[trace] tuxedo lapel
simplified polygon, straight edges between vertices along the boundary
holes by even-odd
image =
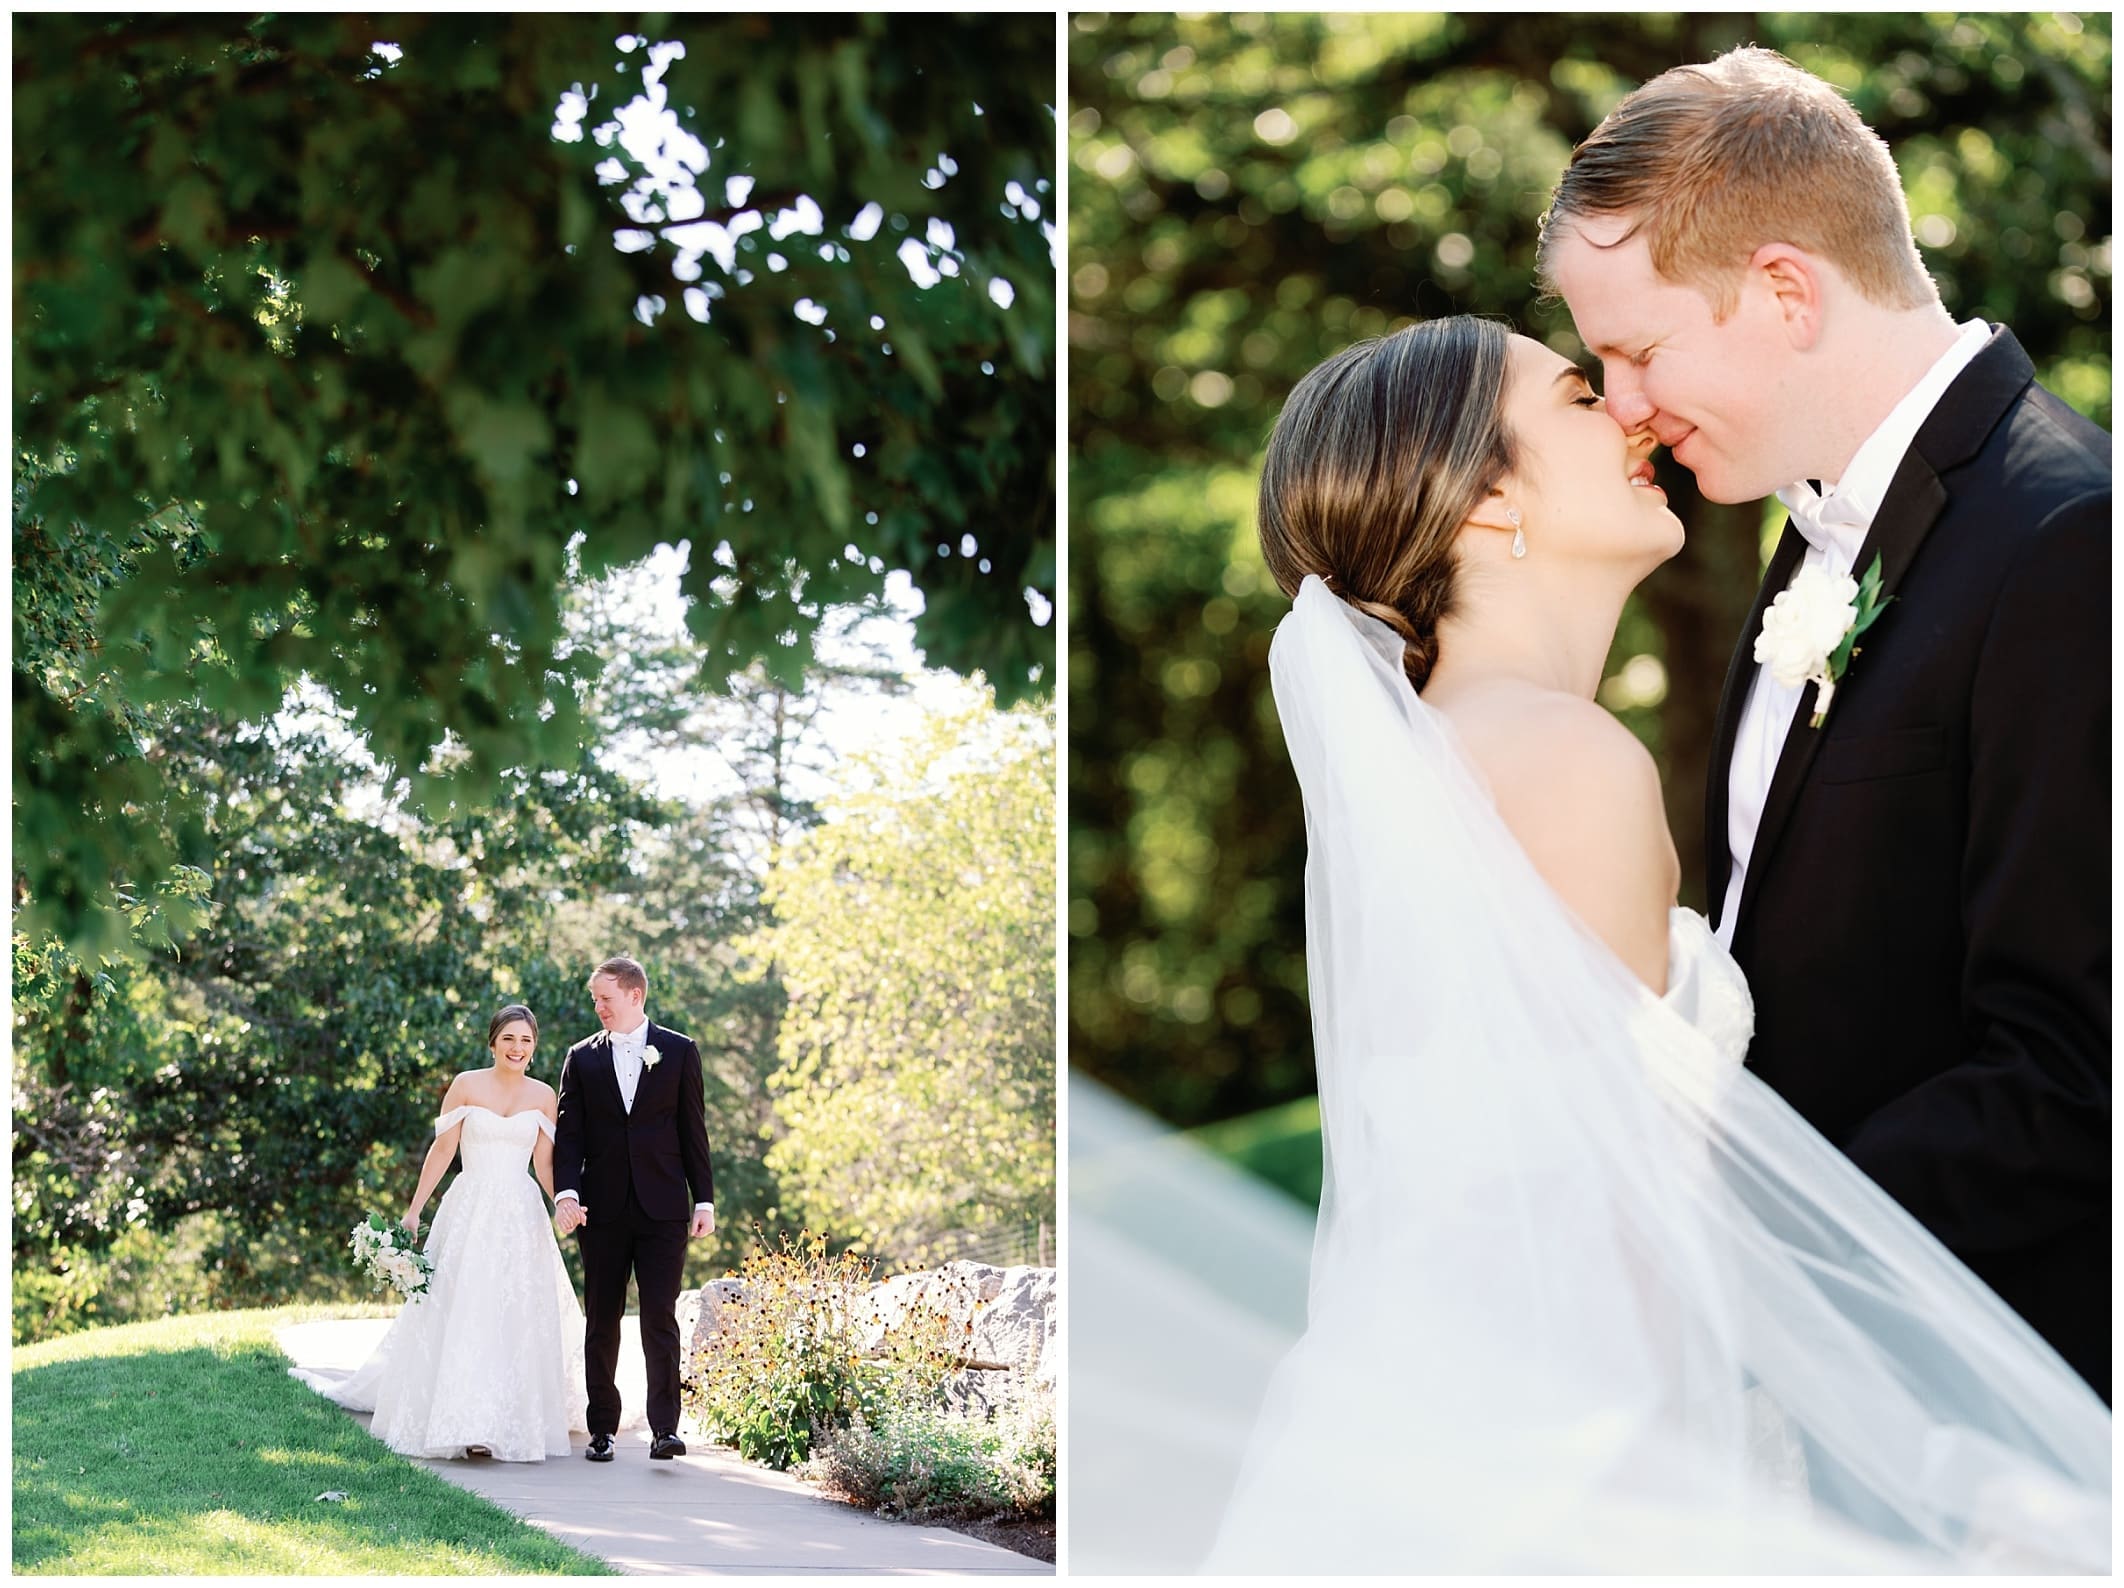
[[[602,1085],[612,1105],[624,1119],[626,1111],[617,1078],[614,1048],[609,1032],[599,1036],[593,1050],[598,1060],[597,1070],[602,1074]]]
[[[1731,871],[1731,851],[1728,830],[1731,764],[1740,721],[1757,666],[1753,658],[1754,637],[1760,630],[1763,616],[1775,597],[1786,588],[1805,553],[1806,542],[1788,520],[1729,665],[1717,713],[1707,795],[1707,813],[1705,834],[1707,913],[1714,928],[1719,924]]]
[[[657,1084],[656,1077],[664,1055],[658,1043],[659,1029],[652,1021],[647,1027],[645,1035],[642,1070],[636,1084],[635,1107],[639,1110],[652,1085]]]
[[[1851,577],[1861,579],[1877,555],[1882,564],[1879,598],[1883,603],[1894,594],[1950,500],[1941,475],[1974,455],[2011,403],[2034,377],[2032,365],[2010,332],[2000,329],[1943,395],[1917,433],[1891,481],[1854,564]],[[1819,730],[1811,727],[1816,690],[1803,688],[1766,796],[1737,913],[1743,919],[1759,891],[1813,761],[1836,719],[1834,712]],[[1784,588],[1805,549],[1799,535],[1789,527],[1751,620],[1751,638],[1770,599]],[[1866,687],[1863,650],[1892,636],[1896,615],[1891,609],[1856,652],[1838,694]],[[1726,773],[1736,724],[1728,725],[1722,703],[1717,803],[1723,818]],[[1776,572],[1789,547],[1794,553],[1781,579]],[[1723,819],[1715,841],[1724,841]]]
[[[1876,516],[1853,569],[1853,578],[1861,577],[1877,554],[1882,560],[1881,598],[1884,602],[1907,569],[1948,499],[1935,474],[1913,450],[1904,460]],[[1820,728],[1812,727],[1817,690],[1803,686],[1787,728],[1779,758],[1766,794],[1736,917],[1744,919],[1775,856],[1777,845],[1834,715]],[[1851,687],[1863,688],[1864,650],[1877,643],[1892,622],[1891,613],[1856,652],[1839,694]]]

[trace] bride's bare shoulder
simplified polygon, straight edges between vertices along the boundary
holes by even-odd
[[[1666,823],[1657,766],[1648,750],[1620,721],[1590,699],[1522,686],[1501,685],[1461,697],[1447,712],[1458,734],[1488,782],[1500,815],[1549,884],[1644,980],[1657,987],[1664,983],[1667,912],[1678,892],[1679,864]]]
[[[1487,777],[1499,802],[1559,807],[1559,815],[1584,805],[1567,797],[1579,779],[1589,779],[1604,792],[1635,803],[1648,797],[1656,809],[1660,796],[1656,763],[1640,741],[1620,721],[1594,701],[1552,690],[1505,683],[1462,694],[1446,710],[1459,736]]]

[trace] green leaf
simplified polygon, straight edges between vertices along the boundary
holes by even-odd
[[[1886,610],[1887,606],[1893,604],[1894,596],[1866,610],[1855,623],[1852,633],[1854,638],[1865,633],[1881,616]]]
[[[608,395],[593,392],[585,405],[575,455],[575,474],[584,493],[594,501],[619,499],[648,477],[656,465],[659,450],[655,434],[640,412]]]
[[[522,478],[552,445],[552,429],[544,414],[527,402],[490,402],[476,398],[462,405],[459,438],[464,450],[475,458],[491,480],[512,481]]]
[[[789,404],[788,433],[793,462],[802,472],[822,517],[835,534],[847,534],[853,525],[848,473],[837,452],[829,414],[819,407],[802,402]]]
[[[320,325],[343,321],[368,291],[367,280],[354,266],[343,259],[327,255],[312,262],[303,272],[296,292],[307,317]]]
[[[904,361],[925,394],[933,400],[941,400],[943,396],[943,382],[941,372],[925,338],[911,326],[904,326],[893,333],[895,350]]]

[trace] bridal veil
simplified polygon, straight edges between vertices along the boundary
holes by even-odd
[[[1394,634],[1308,578],[1271,649],[1275,699],[1307,809],[1307,950],[1327,1185],[1307,1256],[1304,1216],[1079,1081],[1072,1092],[1071,1557],[1073,1570],[1362,1571],[2108,1571],[2109,1410],[2034,1332],[1739,1062],[1747,1028],[1721,1033],[1716,1016],[1652,994],[1565,909],[1511,837],[1445,718],[1409,688]]]

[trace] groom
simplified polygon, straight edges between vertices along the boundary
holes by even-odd
[[[714,1213],[701,1061],[693,1040],[646,1019],[646,972],[631,958],[616,956],[602,963],[588,984],[603,1032],[571,1047],[561,1071],[554,1148],[556,1227],[563,1236],[580,1228],[585,1282],[585,1351],[591,1462],[611,1462],[621,1406],[615,1374],[629,1275],[636,1281],[647,1380],[647,1413],[653,1436],[650,1459],[667,1460],[686,1452],[677,1432],[680,1412],[679,1335],[675,1311],[687,1240],[713,1234]]]
[[[1625,99],[1574,153],[1543,224],[1539,268],[1603,367],[1608,413],[1628,432],[1648,425],[1712,501],[1742,504],[1775,492],[1790,514],[1725,682],[1707,798],[1712,923],[1748,976],[1758,1012],[1749,1066],[1964,1261],[2107,1399],[2110,1379],[2110,437],[2036,383],[2029,358],[2006,327],[1951,320],[1918,256],[1890,152],[1832,89],[1770,51],[1749,48],[1661,75]],[[1815,682],[1787,686],[1755,662],[1754,643],[1770,603],[1806,568],[1861,578],[1878,557],[1885,610],[1849,659],[1820,727]]]

